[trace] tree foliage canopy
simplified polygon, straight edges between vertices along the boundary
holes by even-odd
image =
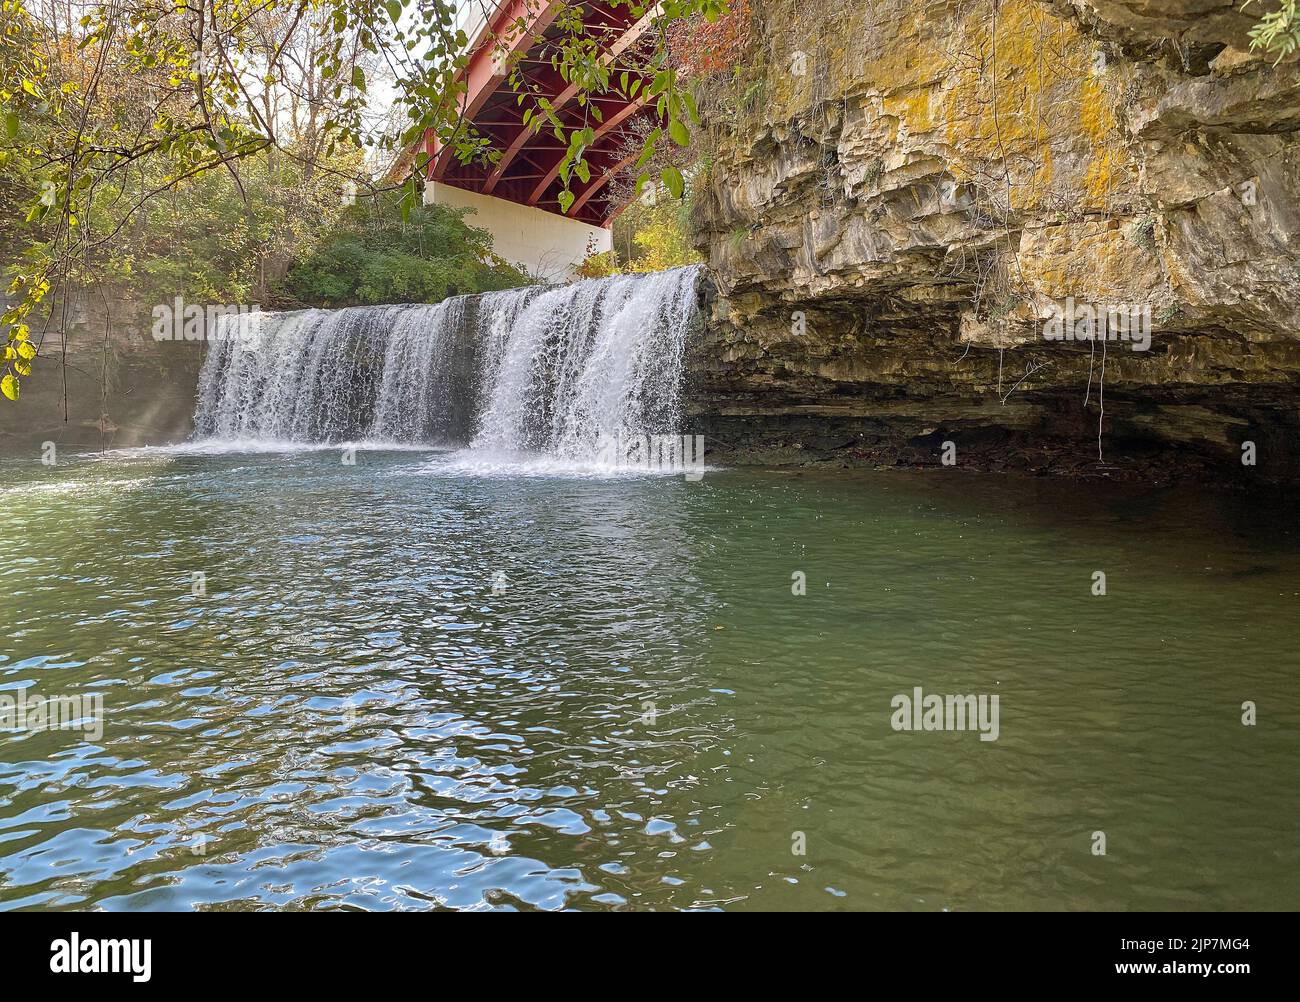
[[[291,266],[279,292],[296,302],[332,306],[414,302],[435,302],[453,295],[497,290],[526,284],[528,278],[492,253],[490,236],[484,231],[472,228],[462,221],[463,211],[439,205],[414,208],[403,220],[395,197],[384,194],[346,211],[312,253]]]

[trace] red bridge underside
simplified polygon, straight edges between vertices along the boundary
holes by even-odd
[[[583,107],[575,101],[576,87],[566,83],[549,62],[553,50],[545,43],[562,35],[552,23],[564,4],[541,0],[502,0],[497,11],[472,45],[470,62],[461,75],[468,82],[463,104],[464,121],[492,141],[492,148],[502,153],[498,164],[460,163],[452,146],[439,149],[436,137],[430,136],[428,177],[434,181],[538,208],[595,225],[607,225],[623,206],[612,201],[607,182],[638,155],[625,130],[639,118],[653,118],[654,110],[640,97],[633,101],[614,96],[596,98]],[[509,69],[492,43],[503,35],[512,53],[523,53],[517,68],[539,95],[549,98],[566,130],[591,125],[597,139],[584,155],[592,171],[588,183],[572,175],[570,190],[576,196],[568,214],[562,213],[558,199],[563,188],[558,171],[568,145],[557,140],[549,124],[536,133],[522,123],[525,109],[536,106],[534,96],[521,103],[508,81]],[[650,24],[650,15],[638,19],[628,8],[587,2],[580,4],[586,31],[596,40],[616,82],[623,67],[620,56],[637,44]],[[509,27],[522,17],[530,28],[521,34]],[[600,109],[600,122],[589,112],[592,103]]]

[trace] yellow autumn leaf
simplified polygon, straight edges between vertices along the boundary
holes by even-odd
[[[10,400],[17,401],[19,397],[19,384],[17,379],[11,374],[6,374],[0,381],[0,392]]]

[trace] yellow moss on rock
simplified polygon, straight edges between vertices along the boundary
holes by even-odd
[[[1125,296],[1144,303],[1153,301],[1163,284],[1163,270],[1157,257],[1144,249],[1122,228],[1114,228],[1106,221],[1098,221],[1026,230],[1020,246],[1019,265],[1029,291],[1057,300],[1069,295],[1081,300],[1106,301]]]
[[[899,122],[900,132],[914,147],[941,144],[924,152],[942,155],[959,181],[984,179],[1017,210],[1036,210],[1054,184],[1058,194],[1082,194],[1087,202],[1079,209],[1101,209],[1129,161],[1117,123],[1114,98],[1093,74],[1094,44],[1069,21],[1057,17],[1033,0],[981,0],[963,9],[897,0],[893,7],[854,8],[836,15],[846,19],[847,30],[828,37],[829,13],[805,2],[778,4],[768,17],[794,50],[807,54],[807,75],[793,78],[784,65],[771,69],[769,121],[809,113],[811,99],[833,101],[865,93],[876,96],[880,113]],[[820,71],[826,85],[812,86],[811,77]]]
[[[1118,128],[1111,100],[1105,89],[1096,78],[1089,76],[1081,87],[1081,104],[1079,121],[1083,134],[1088,137],[1093,153],[1089,163],[1085,179],[1085,187],[1093,204],[1101,208],[1116,185],[1116,173],[1128,164],[1127,150],[1117,144]]]

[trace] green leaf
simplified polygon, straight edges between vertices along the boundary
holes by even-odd
[[[685,147],[689,145],[690,139],[689,132],[686,126],[680,119],[674,118],[669,124],[669,136],[680,146]]]
[[[585,183],[590,182],[591,176],[591,172],[589,164],[584,159],[575,165],[574,169],[580,179]]]
[[[559,198],[559,202],[562,213],[567,214],[571,205],[575,200],[575,195],[570,191],[565,190],[560,193]]]
[[[688,91],[683,91],[681,96],[684,102],[691,120],[696,125],[700,124],[700,118],[696,101],[693,94]]]
[[[366,80],[364,71],[359,65],[353,68],[351,80],[353,86],[363,93],[366,93]]]
[[[17,401],[19,397],[19,381],[11,374],[6,374],[0,381],[0,393],[12,401]]]
[[[11,139],[15,138],[19,132],[20,121],[16,112],[9,111],[4,117],[4,128],[7,137]]]
[[[684,180],[679,170],[671,165],[662,169],[660,176],[662,181],[673,198],[681,198],[684,192]]]
[[[397,0],[387,0],[385,6],[390,18],[395,25],[400,18],[402,11],[402,4]]]

